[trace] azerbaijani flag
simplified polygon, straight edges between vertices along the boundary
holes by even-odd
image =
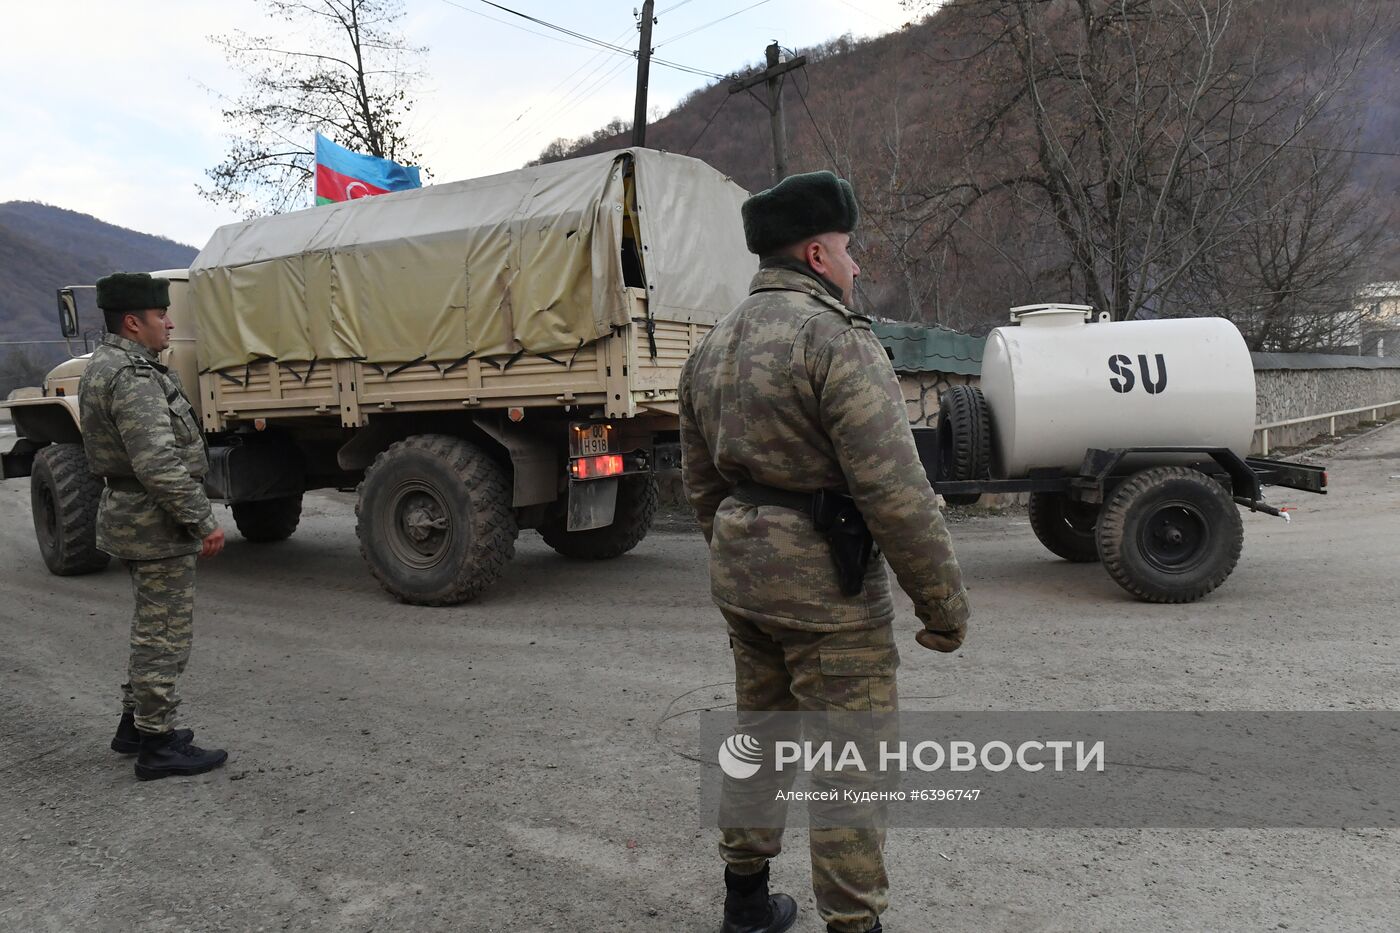
[[[404,166],[390,160],[354,152],[327,139],[318,133],[315,138],[315,192],[317,205],[350,200],[394,191],[421,187],[419,167]]]

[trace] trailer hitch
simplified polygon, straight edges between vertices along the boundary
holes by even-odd
[[[1291,515],[1287,512],[1252,499],[1237,496],[1233,498],[1237,504],[1246,507],[1252,512],[1260,512],[1277,517],[1281,517],[1287,522],[1291,523]]]

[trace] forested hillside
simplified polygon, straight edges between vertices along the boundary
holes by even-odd
[[[9,202],[0,204],[0,290],[0,341],[42,341],[59,339],[54,291],[61,286],[90,284],[111,271],[146,271],[186,267],[198,252],[195,248],[106,223],[88,215],[35,202]],[[40,344],[23,347],[0,346],[0,369],[13,370],[19,365],[18,356],[27,355],[37,368],[67,355],[63,344]],[[79,295],[84,328],[101,330],[101,322],[88,292]]]
[[[867,306],[890,318],[930,321],[977,332],[1004,320],[1007,307],[1036,301],[1071,300],[1094,304],[1117,318],[1231,312],[1253,344],[1278,349],[1325,347],[1346,327],[1351,290],[1359,282],[1400,278],[1400,257],[1390,220],[1400,187],[1400,44],[1392,4],[1367,0],[1215,0],[1185,5],[1148,0],[953,0],[936,13],[896,33],[859,43],[842,37],[817,48],[788,50],[809,62],[783,85],[790,173],[829,167],[854,180],[866,219],[858,238]],[[767,107],[751,93],[730,94],[727,78],[699,91],[647,130],[647,145],[702,157],[752,191],[772,184],[772,150]],[[617,123],[580,140],[559,140],[541,155],[545,161],[629,145]]]

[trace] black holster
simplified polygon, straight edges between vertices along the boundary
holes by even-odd
[[[857,596],[863,591],[863,582],[874,552],[874,538],[853,499],[848,495],[832,490],[819,490],[814,493],[800,493],[753,483],[745,483],[736,488],[734,495],[740,500],[754,505],[773,505],[807,513],[812,519],[814,528],[826,540],[837,574],[841,593],[846,596]]]

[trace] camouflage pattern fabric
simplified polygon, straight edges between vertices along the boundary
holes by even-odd
[[[832,488],[852,495],[877,543],[926,628],[960,642],[970,612],[951,541],[916,450],[894,369],[866,319],[833,298],[817,279],[789,267],[761,268],[751,284],[751,296],[712,329],[684,366],[680,384],[684,482],[709,545],[712,595],[720,607],[746,617],[812,631],[879,627],[893,620],[893,608],[883,560],[872,560],[862,595],[843,596],[826,542],[813,528],[809,517],[787,508],[743,504],[730,496],[736,486],[745,481],[801,492]]]
[[[96,544],[101,550],[127,560],[151,560],[199,552],[202,539],[219,527],[200,481],[209,468],[202,433],[176,373],[159,364],[157,353],[123,337],[108,334],[93,354],[81,380],[79,394],[83,441],[90,467],[97,476],[135,479],[143,491],[105,489],[99,506]]]
[[[724,612],[735,659],[737,708],[741,713],[755,711],[849,712],[873,714],[861,739],[866,760],[874,761],[878,741],[897,742],[897,702],[896,675],[899,657],[890,626],[825,633],[805,631]],[[816,815],[809,833],[813,891],[822,920],[836,930],[863,933],[873,927],[888,905],[888,879],[883,862],[885,803],[864,803],[848,822],[861,828],[817,825]],[[738,875],[756,872],[781,851],[782,828],[723,828],[719,847],[722,858]],[[740,807],[773,807],[777,789],[790,789],[794,774],[792,770],[744,781],[725,780],[724,797]],[[881,790],[885,775],[815,775],[813,789]],[[820,742],[822,737],[809,735],[808,740]]]
[[[180,703],[177,685],[191,654],[197,555],[192,554],[156,560],[128,560],[127,565],[136,600],[130,638],[131,650],[127,683],[122,685],[124,708],[134,711],[136,727],[143,732],[164,733],[174,728],[176,710]]]

